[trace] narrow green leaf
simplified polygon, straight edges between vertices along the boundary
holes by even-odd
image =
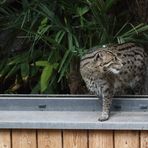
[[[40,83],[38,83],[31,89],[31,91],[32,89],[31,94],[38,94],[40,91]]]
[[[65,53],[60,65],[58,72],[60,72],[62,70],[63,66],[65,63],[70,53],[70,50],[67,50]]]
[[[58,39],[62,32],[62,30],[58,31],[55,37],[55,41],[58,41]]]
[[[41,28],[39,28],[36,35],[35,40],[41,39],[44,34],[48,31],[51,26],[50,25],[46,25],[48,26],[45,26]]]
[[[85,6],[85,7],[82,8],[80,7],[77,8],[77,12],[78,16],[82,16],[88,12],[89,10],[89,8]],[[77,17],[76,15],[75,17]]]
[[[55,41],[58,43],[60,43],[63,38],[65,34],[65,32],[64,31],[60,31],[56,34]]]
[[[118,0],[107,0],[105,3],[105,10],[106,12],[110,10],[109,9],[113,7],[114,3],[115,5]]]
[[[1,0],[0,3],[1,4],[3,4],[7,1],[5,0]]]
[[[36,60],[35,65],[38,66],[44,67],[49,65],[49,62],[47,61],[37,61]]]
[[[5,66],[1,72],[0,73],[0,77],[6,76],[7,74],[11,69],[11,67],[9,66]]]
[[[54,69],[57,69],[59,65],[59,63],[54,63],[53,66]]]
[[[69,31],[68,36],[68,46],[69,50],[71,50],[73,46],[73,40],[72,35]]]
[[[21,66],[21,76],[23,80],[27,80],[29,76],[29,64],[27,63],[22,63]]]
[[[41,22],[41,24],[42,26],[47,24],[48,20],[48,18],[46,16]]]
[[[27,59],[29,55],[27,51],[26,53],[12,57],[9,61],[11,62],[8,62],[7,66],[8,65],[13,65],[18,64],[23,62]]]
[[[17,65],[16,65],[12,67],[5,77],[5,79],[6,79],[11,76],[15,74],[16,72],[17,74],[17,72],[20,67]]]
[[[73,54],[70,54],[68,58],[67,57],[67,62],[64,64],[60,73],[59,79],[58,80],[59,83],[67,70],[69,65],[70,65],[70,62],[73,56]]]
[[[114,36],[115,39],[123,30],[127,25],[129,23],[126,22],[119,30]]]
[[[51,77],[53,70],[53,66],[51,65],[47,65],[43,70],[41,76],[41,90],[42,94],[47,88],[49,83],[50,76]]]
[[[25,13],[24,16],[23,20],[21,24],[21,28],[23,28],[26,21],[27,15],[29,14]]]
[[[79,47],[79,43],[78,40],[74,34],[73,36],[74,42],[76,47],[78,48]]]

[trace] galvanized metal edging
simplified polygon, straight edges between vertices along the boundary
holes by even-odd
[[[113,103],[111,111],[111,118],[107,121],[103,122],[99,122],[98,119],[101,109],[101,100],[94,96],[83,95],[79,96],[73,95],[6,95],[0,94],[0,128],[19,128],[42,129],[105,129],[118,129],[122,130],[126,129],[137,130],[148,130],[148,96],[123,96],[113,98]]]

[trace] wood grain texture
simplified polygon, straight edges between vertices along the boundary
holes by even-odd
[[[12,133],[12,147],[15,148],[37,148],[36,139],[36,130],[13,130]]]
[[[141,139],[140,137],[141,141],[140,140],[141,147],[139,148],[148,148],[148,131],[141,131],[140,135]]]
[[[139,138],[139,131],[115,131],[114,139],[115,147],[116,148],[139,148],[140,146],[139,141],[140,143]]]
[[[11,133],[11,130],[0,130],[0,148],[11,148],[11,135],[10,137]]]
[[[87,131],[75,130],[65,130],[63,133],[63,148],[87,148]]]
[[[60,130],[38,130],[38,148],[62,148],[62,135]]]
[[[89,148],[113,148],[113,131],[99,131],[101,130],[97,131],[96,130],[94,131],[89,131]]]

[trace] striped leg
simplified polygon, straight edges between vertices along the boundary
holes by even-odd
[[[103,96],[102,100],[103,98],[103,105],[102,103],[103,107],[102,105],[102,111],[101,115],[98,120],[101,121],[103,121],[108,120],[110,112],[110,107],[112,103],[112,98],[113,94],[111,88],[112,87],[110,87],[102,89],[102,95],[103,93],[102,97]]]

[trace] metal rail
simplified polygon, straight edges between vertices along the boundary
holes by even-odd
[[[114,97],[111,112],[111,117],[108,121],[100,122],[97,120],[100,113],[101,107],[101,100],[94,96],[86,96],[82,95],[77,96],[63,95],[0,95],[0,128],[32,128],[36,129],[40,128],[45,129],[49,128],[50,129],[123,129],[144,130],[148,130],[148,96],[126,96]]]
[[[101,99],[99,99],[95,96],[88,96],[80,95],[82,96],[58,95],[17,95],[19,96],[11,95],[0,95],[0,111],[3,110],[7,111],[11,110],[16,111],[38,111],[42,110],[47,111],[100,111],[101,109]],[[123,96],[119,97],[115,97],[113,100],[112,109],[110,110],[115,111],[134,111],[143,112],[148,111],[148,96]]]

